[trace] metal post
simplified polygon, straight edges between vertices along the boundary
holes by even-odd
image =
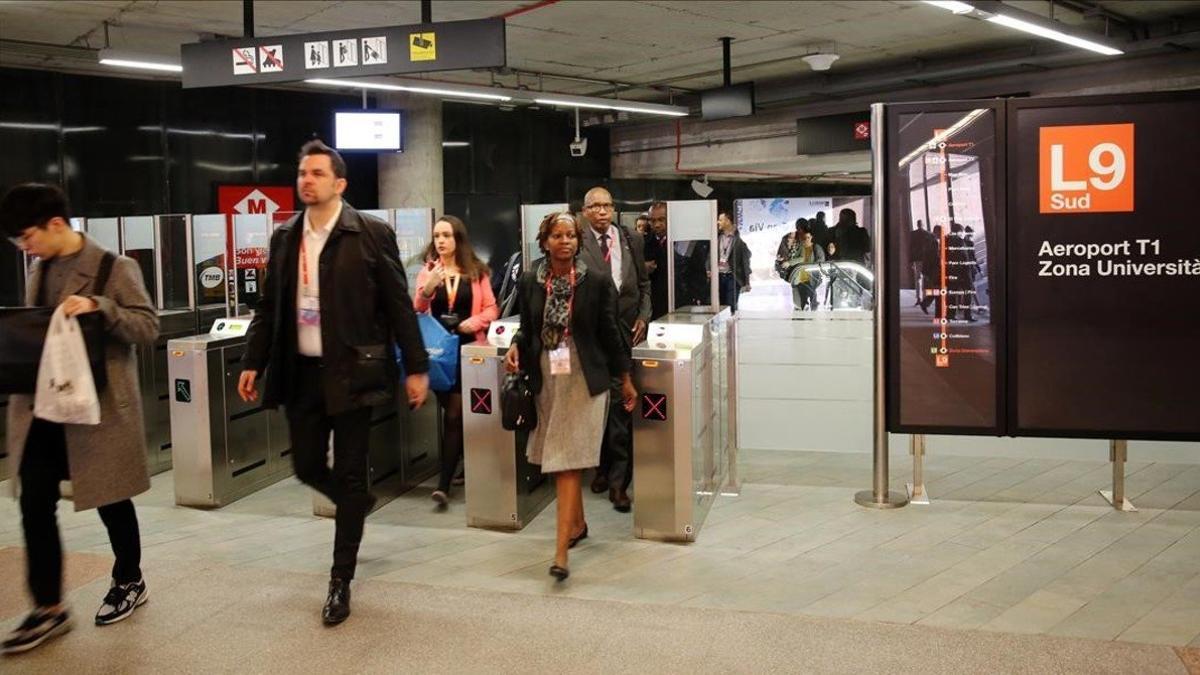
[[[913,434],[910,438],[910,453],[913,458],[913,482],[906,484],[910,503],[925,505],[930,504],[930,499],[925,487],[923,475],[923,460],[925,453],[925,434]]]
[[[243,0],[243,29],[244,37],[250,38],[254,37],[254,13],[253,0]]]
[[[723,86],[727,87],[731,86],[731,45],[732,37],[722,37],[718,39],[722,42],[723,56]]]
[[[873,178],[873,223],[875,276],[874,303],[874,357],[873,483],[872,490],[858,492],[855,496],[856,503],[869,508],[890,509],[905,506],[909,501],[904,493],[889,490],[889,444],[886,423],[886,385],[884,380],[886,347],[885,305],[887,296],[885,292],[886,284],[884,222],[884,206],[887,196],[884,183],[884,108],[882,103],[872,104],[871,117],[872,168]]]
[[[1112,491],[1100,490],[1100,494],[1117,510],[1128,512],[1137,512],[1136,508],[1125,496],[1125,464],[1127,457],[1127,440],[1110,440],[1110,461],[1112,465]]]
[[[432,0],[421,0],[421,22],[427,24],[432,22],[432,13],[431,4]]]

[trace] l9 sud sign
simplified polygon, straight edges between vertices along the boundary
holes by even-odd
[[[1039,213],[1093,213],[1134,211],[1134,123],[1042,127],[1039,131]]]

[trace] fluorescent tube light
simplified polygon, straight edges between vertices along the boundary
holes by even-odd
[[[924,0],[925,3],[948,10],[956,14],[964,14],[972,12],[975,8],[967,3],[951,0]]]
[[[607,104],[603,99],[593,98],[584,99],[578,98],[536,98],[535,102],[539,104],[592,109],[603,109],[639,113],[683,117],[689,114],[686,109],[678,106],[671,106],[647,103],[634,105],[630,105],[624,102],[616,101]]]
[[[1041,25],[1002,14],[997,14],[987,18],[986,21],[1021,31],[1108,56],[1121,55],[1123,51],[1110,46],[1075,36]]]
[[[470,143],[466,141],[442,141],[442,147],[469,147]]]
[[[482,92],[471,89],[461,89],[450,86],[436,87],[414,86],[354,80],[320,79],[306,79],[306,83],[328,86],[356,88],[372,90],[395,91],[402,91],[452,97],[461,97],[503,102],[512,100],[512,96]]]
[[[138,54],[105,48],[99,51],[98,58],[100,64],[117,67],[165,72],[181,73],[184,69],[181,65],[166,56]]]

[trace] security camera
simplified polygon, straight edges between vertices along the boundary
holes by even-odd
[[[586,155],[588,142],[586,138],[581,138],[569,144],[570,153],[572,157],[582,157]]]

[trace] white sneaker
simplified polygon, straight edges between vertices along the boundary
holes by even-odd
[[[35,608],[26,618],[19,627],[12,631],[0,647],[0,652],[8,655],[26,652],[55,637],[70,631],[73,626],[68,612],[64,610],[55,614],[49,614]]]
[[[128,617],[138,607],[145,603],[148,598],[148,589],[143,579],[136,582],[124,584],[113,584],[103,601],[101,606],[96,615],[95,620],[96,625],[106,625],[118,622]]]

